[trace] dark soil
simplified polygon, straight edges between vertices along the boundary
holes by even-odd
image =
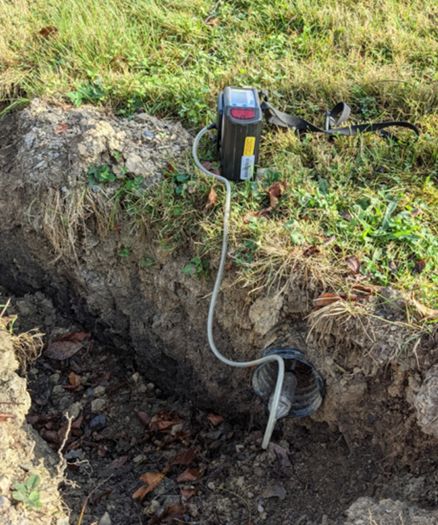
[[[71,512],[71,524],[132,524],[187,523],[207,525],[242,524],[335,524],[344,522],[346,509],[358,498],[364,496],[401,498],[429,508],[438,504],[436,466],[425,463],[415,477],[406,467],[394,463],[393,458],[368,442],[353,447],[340,432],[330,431],[325,424],[304,420],[285,436],[279,423],[268,452],[260,448],[263,429],[248,421],[225,420],[218,414],[201,411],[184,399],[167,392],[161,391],[137,372],[132,356],[101,345],[80,326],[72,324],[58,313],[48,298],[40,293],[15,299],[11,311],[20,314],[16,327],[22,330],[37,326],[48,333],[48,343],[57,340],[60,347],[68,340],[82,340],[82,347],[70,359],[60,360],[42,356],[28,372],[29,386],[33,401],[28,420],[56,452],[59,448],[67,430],[66,412],[73,414],[72,428],[63,451],[68,464],[63,496]],[[163,474],[160,483],[141,500],[132,498],[135,492],[147,484],[139,478],[149,473]],[[180,481],[183,472],[191,481]]]

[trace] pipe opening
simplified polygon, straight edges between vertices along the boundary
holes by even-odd
[[[295,376],[296,380],[296,384],[294,389],[289,389],[290,392],[288,396],[287,384],[283,389],[284,393],[284,401],[282,404],[282,413],[277,417],[290,417],[299,418],[307,416],[316,411],[322,403],[324,396],[324,382],[322,376],[311,362],[304,358],[304,354],[300,351],[296,349],[287,347],[283,348],[273,347],[269,347],[262,354],[263,357],[275,354],[283,358],[285,365],[285,377],[291,376]],[[264,400],[267,409],[269,412],[270,401],[275,388],[277,377],[277,364],[270,362],[258,366],[253,373],[252,382],[254,392]]]

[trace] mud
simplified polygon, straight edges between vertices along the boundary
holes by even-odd
[[[249,295],[248,290],[234,284],[233,272],[227,274],[218,303],[215,335],[219,349],[234,359],[256,358],[267,345],[287,345],[300,349],[325,377],[326,398],[320,410],[307,419],[280,421],[274,439],[286,452],[290,465],[282,464],[275,451],[261,452],[258,445],[266,418],[261,401],[252,394],[249,371],[231,370],[217,362],[209,350],[205,330],[211,280],[201,280],[181,272],[191,259],[190,248],[167,259],[159,256],[153,241],[124,223],[115,231],[103,233],[94,200],[77,200],[78,195],[91,195],[87,171],[91,165],[111,164],[122,169],[116,176],[138,175],[129,159],[133,134],[142,129],[134,153],[153,163],[147,173],[159,174],[157,179],[146,177],[144,183],[157,182],[164,166],[188,146],[187,136],[175,151],[170,144],[175,139],[171,123],[165,123],[168,143],[164,156],[152,156],[159,148],[147,140],[162,123],[148,117],[134,124],[88,109],[62,110],[38,102],[23,112],[3,119],[0,134],[0,251],[0,283],[18,298],[15,306],[24,320],[32,302],[22,299],[42,294],[48,311],[54,308],[59,313],[40,316],[43,300],[36,309],[49,337],[55,327],[73,322],[92,334],[96,341],[95,356],[109,356],[116,376],[122,373],[114,356],[121,356],[131,365],[128,397],[116,399],[115,406],[127,406],[131,422],[135,408],[153,415],[171,398],[168,410],[179,411],[200,436],[207,430],[193,413],[215,412],[225,417],[226,429],[218,435],[214,454],[208,439],[199,437],[199,447],[208,451],[202,468],[207,475],[201,496],[215,502],[217,515],[200,512],[199,523],[249,522],[248,503],[254,523],[328,523],[342,523],[344,511],[360,496],[406,500],[393,519],[434,519],[434,515],[416,514],[408,508],[412,503],[428,509],[436,507],[436,467],[437,463],[435,378],[437,358],[435,333],[413,333],[406,323],[402,300],[385,291],[389,298],[369,298],[373,318],[361,312],[324,310],[312,314],[312,299],[322,291],[317,283],[306,283],[303,279],[284,284],[281,294],[260,292]],[[138,372],[162,392],[168,392],[163,401],[155,392],[153,404],[142,406],[131,379]],[[164,469],[163,459],[147,462],[137,471],[130,454],[127,463],[126,502],[134,485],[135,476],[151,469]],[[218,491],[207,486],[216,457],[223,458]],[[263,498],[260,494],[280,481],[288,497],[278,506],[277,496]],[[152,252],[157,264],[144,268],[139,261]],[[59,374],[61,383],[68,379],[69,364],[49,375]],[[377,501],[362,500],[379,516],[383,512]],[[93,369],[92,352],[76,367]],[[147,442],[135,451],[150,458],[152,450]],[[356,520],[353,508],[349,521],[371,520],[372,512]],[[129,243],[129,257],[121,259],[117,254]],[[138,423],[133,437],[141,442],[143,429]],[[118,458],[112,441],[108,463]],[[65,230],[59,229],[59,216],[68,218]],[[104,507],[99,507],[89,519],[99,519]],[[43,360],[35,377],[45,377]],[[65,123],[70,132],[55,133]],[[246,510],[233,514],[234,503]],[[82,201],[84,205],[77,217],[74,212]],[[85,456],[100,448],[90,445]],[[180,399],[190,400],[196,409],[184,403]],[[113,430],[117,433],[117,411]],[[139,505],[139,517],[146,510]],[[198,516],[187,514],[195,523]],[[40,380],[34,379],[37,392]],[[213,273],[217,262],[211,261]],[[151,494],[146,501],[156,501]]]

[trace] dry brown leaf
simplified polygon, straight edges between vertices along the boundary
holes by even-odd
[[[198,453],[197,449],[193,448],[191,448],[186,451],[179,454],[175,457],[171,463],[173,465],[188,465],[197,457]]]
[[[315,255],[320,253],[320,249],[314,245],[311,245],[303,251],[303,256],[308,257]]]
[[[273,209],[277,206],[278,200],[282,192],[286,189],[287,185],[285,182],[279,181],[275,181],[271,186],[268,190],[268,191],[270,198],[270,208]]]
[[[45,26],[47,27],[43,27],[39,32],[39,33],[43,38],[47,39],[51,37],[55,37],[58,36],[59,30],[54,26]]]
[[[134,409],[134,411],[142,425],[146,428],[148,429],[151,421],[151,417],[149,416],[144,412],[137,409]]]
[[[44,353],[46,357],[57,360],[63,360],[68,359],[74,355],[83,347],[82,343],[78,342],[66,341],[53,341],[55,342],[49,343],[48,347]]]
[[[149,491],[148,492],[148,487],[144,486],[142,486],[133,493],[132,498],[133,499],[140,499],[140,501],[144,498]]]
[[[180,504],[175,504],[163,509],[160,508],[157,512],[151,519],[147,525],[156,525],[160,524],[164,522],[169,523],[180,523],[176,520],[183,520],[184,515],[185,511],[185,507]]]
[[[355,275],[359,275],[360,271],[360,263],[356,256],[353,256],[346,259],[346,261],[348,266],[353,273]]]
[[[182,482],[189,482],[197,480],[201,475],[202,475],[200,471],[194,470],[188,468],[177,477],[177,482],[181,483]]]
[[[79,387],[81,384],[81,376],[73,371],[72,370],[69,374],[68,378],[71,385],[75,388]]]
[[[212,162],[208,161],[202,161],[201,164],[207,171],[210,171],[212,167]]]
[[[213,426],[216,426],[221,423],[224,422],[224,417],[219,415],[216,415],[212,413],[207,416],[207,417],[210,422]]]
[[[151,418],[150,429],[153,431],[166,433],[171,431],[173,427],[181,422],[181,420],[177,414],[170,414],[163,412],[159,412]]]
[[[91,333],[84,332],[80,332],[72,331],[74,332],[69,332],[65,334],[58,338],[56,340],[60,341],[83,342],[84,340],[93,338]]]
[[[192,488],[194,489],[181,489],[181,496],[184,501],[186,501],[188,500],[195,495],[196,495],[197,491],[197,487]]]
[[[214,26],[219,26],[219,22],[217,17],[211,16],[210,16],[205,20],[206,24]]]
[[[216,204],[217,198],[218,196],[213,186],[212,186],[209,193],[207,202],[205,206],[205,209],[208,209]]]
[[[114,460],[109,464],[107,468],[122,468],[125,464],[128,458],[128,456],[121,456],[121,457]]]
[[[323,246],[327,246],[331,244],[336,241],[336,237],[337,236],[333,235],[329,237],[324,241]]]
[[[150,472],[144,474],[140,479],[148,485],[145,487],[141,487],[133,494],[132,498],[135,499],[139,498],[141,500],[150,492],[159,485],[164,477],[164,473]]]
[[[55,135],[59,135],[65,133],[68,129],[68,124],[64,123],[60,125],[55,129]]]
[[[249,222],[249,218],[252,217],[261,217],[265,216],[272,211],[273,208],[269,207],[259,211],[251,211],[246,214],[243,219],[244,224],[245,223]]]
[[[280,459],[280,461],[281,465],[285,467],[289,467],[292,465],[289,459],[289,455],[288,450],[281,446],[271,441],[269,444],[269,449],[273,451],[275,453],[276,457]]]

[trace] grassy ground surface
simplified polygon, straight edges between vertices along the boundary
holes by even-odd
[[[242,0],[213,2],[206,0],[92,0],[88,2],[40,0],[0,0],[0,100],[18,105],[35,96],[65,99],[77,105],[88,102],[112,106],[119,114],[128,116],[141,107],[153,114],[177,117],[192,129],[214,120],[217,92],[226,85],[248,85],[269,90],[273,105],[321,125],[325,110],[341,100],[347,101],[355,111],[351,121],[405,119],[421,127],[421,140],[404,148],[373,135],[332,140],[314,135],[300,140],[292,133],[276,133],[265,126],[260,165],[269,168],[261,182],[238,185],[234,195],[231,254],[248,278],[260,282],[267,276],[297,267],[308,268],[332,289],[348,286],[345,276],[413,292],[416,298],[433,308],[438,308],[437,168],[438,81],[438,3],[425,0],[378,0],[363,2],[328,0]],[[208,271],[207,259],[220,246],[222,189],[215,187],[219,195],[216,206],[203,210],[211,184],[188,164],[187,172],[172,173],[160,190],[149,196],[131,190],[124,200],[125,208],[135,220],[145,219],[158,227],[162,244],[174,245],[191,236],[199,242],[199,252],[192,265],[195,273]],[[262,217],[244,217],[269,206],[269,189],[276,180],[287,184],[274,211]],[[206,151],[203,158],[213,160],[212,152]]]

